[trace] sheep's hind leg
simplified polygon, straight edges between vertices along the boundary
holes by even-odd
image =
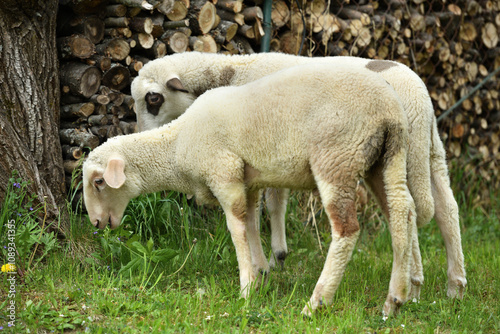
[[[413,241],[416,233],[416,220],[415,205],[407,187],[406,170],[406,152],[400,150],[389,155],[384,156],[384,161],[383,178],[385,186],[387,204],[389,215],[389,229],[391,234],[393,253],[393,265],[388,295],[383,309],[384,317],[396,313],[401,305],[408,299],[410,292],[410,270]]]
[[[351,185],[338,187],[317,179],[318,188],[332,229],[332,240],[328,252],[325,264],[310,300],[301,312],[309,317],[319,306],[331,304],[334,294],[340,283],[346,267],[351,257],[353,249],[359,235],[359,224],[357,218],[354,196],[356,183],[354,180]]]
[[[263,276],[264,279],[267,279],[269,271],[269,265],[264,253],[262,246],[259,227],[260,207],[261,191],[255,190],[247,191],[247,209],[246,213],[247,235],[251,253],[252,263],[256,272]]]
[[[416,224],[411,227],[413,231],[412,234],[412,262],[410,270],[411,283],[411,287],[410,294],[409,298],[417,302],[420,298],[421,287],[422,287],[424,281],[423,270],[421,255],[419,247],[418,234],[417,228]]]
[[[383,213],[388,221],[390,220],[387,199],[387,195],[385,189],[383,174],[383,165],[379,163],[371,168],[367,174],[365,182],[375,199],[381,208]],[[411,276],[411,283],[410,298],[419,300],[420,296],[420,292],[424,282],[423,268],[422,263],[418,240],[418,231],[415,225],[412,229],[412,261],[410,274]]]
[[[435,213],[434,217],[439,227],[444,240],[447,255],[448,271],[447,269],[448,281],[448,288],[447,295],[451,298],[463,298],[464,291],[467,283],[461,240],[458,205],[454,197],[450,186],[450,182],[446,160],[446,153],[438,132],[434,118],[432,133],[431,160],[431,173],[432,191],[435,202]]]
[[[448,287],[447,296],[451,298],[463,298],[464,291],[467,283],[464,265],[464,258],[462,250],[459,220],[459,212],[457,203],[450,188],[447,171],[443,171],[434,172],[432,176],[433,191],[433,195],[436,202],[435,218],[443,237],[447,254],[448,270]]]
[[[275,268],[277,262],[280,268],[283,268],[285,259],[288,252],[286,240],[285,217],[287,203],[290,191],[287,189],[276,189],[268,188],[265,193],[266,199],[266,205],[270,216],[271,228],[271,243],[273,254],[270,259],[269,264],[271,268]]]

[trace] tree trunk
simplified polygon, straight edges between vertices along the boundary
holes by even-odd
[[[22,179],[31,182],[28,191],[37,195],[40,202],[46,201],[48,214],[52,220],[56,217],[65,200],[64,172],[62,162],[62,154],[58,131],[60,91],[56,42],[56,16],[58,5],[58,0],[1,0],[0,5],[0,76],[0,159],[0,204],[4,201],[9,177],[15,168]]]

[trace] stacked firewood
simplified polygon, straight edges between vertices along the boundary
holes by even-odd
[[[498,179],[500,106],[500,80],[493,76],[475,94],[467,95],[500,65],[500,1],[487,1],[461,0],[453,4],[439,0],[365,0],[353,1],[325,0],[272,0],[272,26],[270,50],[309,56],[358,56],[367,58],[396,60],[409,66],[420,75],[430,91],[437,117],[442,114],[463,97],[463,103],[438,124],[451,156],[463,156],[465,151],[482,161],[480,172],[486,179]],[[111,137],[136,131],[135,115],[130,90],[130,83],[144,64],[150,60],[170,54],[188,51],[217,52],[232,54],[247,54],[259,51],[264,33],[263,0],[246,1],[238,0],[60,0],[57,43],[59,49],[62,97],[60,133],[68,176],[78,164],[78,159],[85,153]]]
[[[493,72],[500,67],[500,1],[483,1],[465,0],[452,3],[437,0],[429,1],[416,0],[344,1],[327,0],[297,1],[274,0],[272,15],[274,31],[271,50],[313,56],[357,56],[369,58],[394,60],[406,64],[422,77],[429,90],[437,116],[442,115],[456,103],[463,99],[458,107],[440,119],[439,127],[451,158],[464,157],[471,162],[466,168],[479,173],[485,180],[498,182],[500,154],[500,86],[499,73],[486,81],[476,93],[473,88],[480,84]]]
[[[78,172],[84,155],[111,137],[136,132],[137,128],[133,106],[134,102],[130,94],[130,83],[144,64],[150,60],[170,54],[188,51],[213,52],[225,52],[231,54],[252,54],[263,33],[262,22],[263,16],[261,8],[256,6],[244,6],[242,1],[224,0],[214,1],[198,0],[61,0],[58,16],[58,36],[57,43],[60,61],[61,101],[60,132],[68,190],[81,188],[81,178]],[[80,198],[82,192],[76,192],[75,202]]]

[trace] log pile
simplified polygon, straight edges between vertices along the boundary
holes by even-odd
[[[452,157],[462,156],[466,153],[474,158],[470,168],[476,168],[477,160],[481,161],[479,172],[486,180],[498,180],[498,168],[500,141],[500,81],[497,76],[488,81],[474,94],[468,96],[469,92],[500,65],[500,1],[484,1],[462,0],[455,2],[411,0],[361,0],[357,1],[319,0],[272,0],[272,32],[270,50],[309,56],[356,56],[378,59],[389,59],[404,63],[417,72],[428,87],[438,117],[463,97],[464,102],[440,122],[439,127]],[[264,30],[263,0],[60,0],[57,43],[59,51],[62,95],[61,118],[61,141],[64,146],[65,168],[70,174],[82,155],[111,137],[136,131],[135,117],[129,84],[144,64],[150,60],[170,54],[188,51],[217,52],[232,54],[247,54],[259,51]]]
[[[111,137],[135,132],[137,128],[133,108],[134,101],[130,95],[130,83],[144,64],[150,60],[170,54],[188,51],[213,52],[223,52],[231,54],[253,54],[263,33],[262,22],[263,16],[261,8],[254,5],[244,6],[241,0],[103,0],[61,0],[58,17],[58,37],[57,41],[60,63],[61,100],[60,131],[68,189],[79,184],[79,179],[72,180],[71,175],[81,162],[79,160],[90,151]]]
[[[464,157],[470,162],[464,168],[469,171],[478,173],[485,180],[499,184],[500,138],[500,73],[490,79],[475,93],[469,95],[475,86],[479,84],[491,73],[500,67],[500,1],[483,1],[465,0],[453,2],[412,0],[346,1],[325,0],[297,1],[274,0],[272,18],[274,31],[271,46],[271,50],[310,56],[358,56],[368,58],[393,60],[406,64],[419,74],[428,87],[435,109],[436,116],[440,116],[458,101],[464,99],[460,106],[440,121],[439,128],[447,147],[450,159]]]

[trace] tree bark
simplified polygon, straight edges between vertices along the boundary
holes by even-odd
[[[37,194],[39,202],[45,202],[50,219],[56,218],[65,201],[64,173],[61,147],[59,139],[59,112],[60,91],[56,42],[56,17],[58,0],[2,0],[0,4],[0,77],[0,153],[0,204],[4,199],[9,177],[14,169],[18,170],[21,178],[30,182],[27,192]]]

